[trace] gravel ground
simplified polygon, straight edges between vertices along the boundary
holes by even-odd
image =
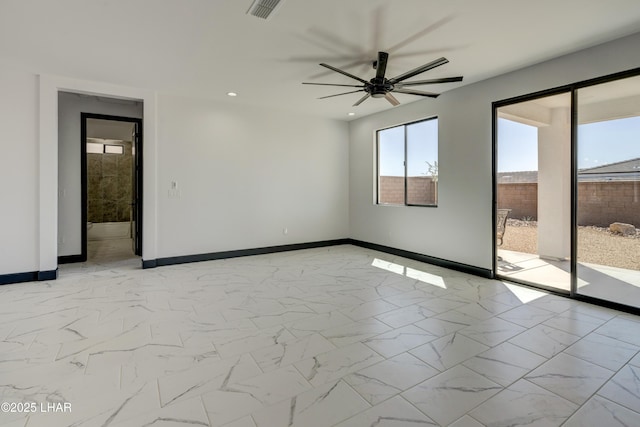
[[[635,270],[640,270],[640,234],[636,229],[636,235],[626,237],[609,232],[607,228],[587,226],[579,226],[578,231],[578,261]],[[533,221],[524,221],[508,219],[503,245],[499,248],[514,251],[537,254],[537,223]]]

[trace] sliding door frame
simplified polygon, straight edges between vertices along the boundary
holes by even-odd
[[[578,181],[577,118],[578,90],[584,88],[640,75],[640,67],[628,70],[536,92],[493,102],[492,107],[492,212],[493,241],[492,250],[492,277],[496,279],[505,280],[531,287],[542,289],[549,292],[578,300],[622,311],[640,315],[640,308],[584,295],[577,293],[578,278],[577,273],[577,239]],[[499,276],[497,269],[497,226],[496,222],[497,210],[497,192],[498,188],[497,177],[497,147],[498,109],[505,106],[550,96],[562,94],[563,93],[571,93],[571,108],[570,112],[571,120],[570,143],[571,147],[570,166],[571,170],[570,211],[570,275],[571,279],[569,292],[564,292],[558,289]]]
[[[500,276],[497,269],[497,213],[498,175],[497,171],[498,163],[498,152],[497,148],[498,142],[498,109],[506,106],[552,96],[567,94],[571,94],[572,99],[571,112],[571,151],[573,154],[573,149],[575,141],[574,129],[575,113],[573,102],[573,92],[571,86],[562,86],[554,88],[498,101],[492,103],[492,117],[493,121],[492,132],[492,172],[493,196],[492,200],[493,212],[492,220],[493,230],[493,261],[492,272],[493,278],[510,281],[527,286],[542,289],[549,292],[565,296],[573,296],[575,269],[574,245],[576,241],[574,222],[575,214],[575,206],[571,202],[570,211],[570,225],[571,229],[570,242],[571,257],[570,262],[570,291],[566,291],[553,287],[544,285]],[[571,199],[574,200],[574,175],[574,159],[571,155]]]

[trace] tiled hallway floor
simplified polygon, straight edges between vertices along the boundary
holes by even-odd
[[[638,317],[522,288],[351,246],[325,248],[140,270],[137,262],[63,265],[58,281],[0,286],[0,391],[3,402],[36,403],[35,414],[0,412],[1,426],[269,426],[477,426],[640,426],[640,321]],[[70,404],[71,411],[53,412],[46,403]]]
[[[138,265],[140,264],[140,257],[134,256],[132,245],[132,239],[128,238],[116,238],[118,239],[89,240],[87,244],[87,257],[90,263],[99,264],[120,262],[122,261],[135,259]]]

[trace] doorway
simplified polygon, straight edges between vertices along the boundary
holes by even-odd
[[[582,300],[636,313],[640,312],[640,68],[575,84],[548,91],[494,103],[494,217],[495,221],[494,272],[496,277],[561,293]]]
[[[119,261],[141,256],[142,250],[142,119],[135,118],[87,113],[81,113],[81,143],[82,231],[82,251],[81,256],[83,261]]]

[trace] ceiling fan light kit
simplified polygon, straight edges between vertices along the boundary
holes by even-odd
[[[401,103],[393,96],[392,92],[434,98],[440,94],[405,88],[407,87],[430,84],[434,84],[454,82],[458,82],[463,80],[462,76],[431,79],[427,80],[404,82],[408,79],[449,62],[447,59],[442,57],[392,78],[388,79],[385,76],[389,54],[381,51],[378,54],[377,60],[373,61],[373,67],[376,71],[376,76],[368,81],[345,71],[324,63],[318,65],[356,80],[363,84],[357,85],[305,82],[302,84],[345,87],[359,88],[357,90],[321,97],[317,99],[323,99],[360,92],[365,92],[365,95],[356,102],[353,106],[357,106],[369,98],[384,98],[395,107]]]

